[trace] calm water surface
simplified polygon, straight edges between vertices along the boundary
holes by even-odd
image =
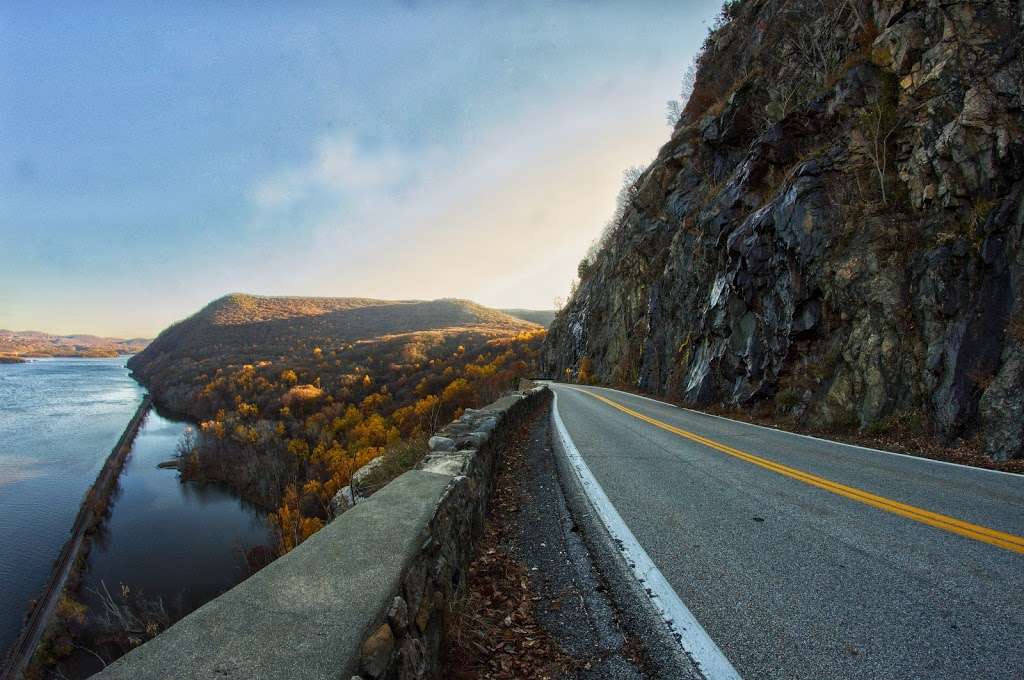
[[[45,359],[23,364],[0,364],[0,648],[6,650],[16,637],[29,600],[39,594],[70,529],[81,500],[141,400],[144,390],[129,377],[124,359]],[[179,483],[176,470],[156,469],[156,463],[173,457],[177,440],[185,426],[151,412],[138,436],[120,481],[120,488],[100,540],[94,545],[84,583],[87,588],[104,581],[112,591],[122,583],[190,610],[240,580],[242,571],[239,549],[270,542],[263,515],[218,487]]]
[[[169,609],[187,613],[241,581],[244,576],[244,550],[271,542],[265,513],[239,499],[226,489],[211,484],[181,483],[175,469],[158,469],[157,464],[172,458],[186,423],[172,421],[151,410],[135,441],[131,455],[122,474],[113,510],[92,550],[83,584],[82,600],[92,608],[97,603],[92,591],[104,582],[110,593],[117,594],[122,584],[150,598],[161,598]]]
[[[17,635],[29,600],[39,595],[68,533],[84,494],[137,407],[144,392],[129,376],[123,359],[45,359],[22,364],[0,364],[0,648],[6,650]]]

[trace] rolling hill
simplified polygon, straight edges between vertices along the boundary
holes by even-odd
[[[232,293],[214,301],[195,314],[165,329],[150,345],[127,363],[138,379],[152,389],[156,398],[175,410],[197,417],[209,416],[193,403],[195,380],[206,374],[247,364],[265,362],[281,371],[281,364],[327,379],[356,370],[370,371],[380,363],[374,359],[405,350],[406,357],[418,356],[418,352],[458,338],[461,345],[474,345],[495,339],[539,330],[535,324],[465,300],[446,299],[430,301],[390,301],[356,298],[267,297]]]
[[[322,510],[358,465],[394,446],[420,439],[465,408],[489,402],[514,385],[518,378],[533,375],[544,329],[538,325],[465,300],[389,301],[354,298],[264,297],[234,293],[216,300],[190,317],[169,327],[128,363],[137,378],[150,389],[157,403],[201,423],[200,434],[183,463],[183,475],[227,483],[248,499],[270,509],[288,504],[289,489],[301,489],[307,505],[288,516],[322,519]]]
[[[144,349],[150,340],[140,338],[128,339],[114,338],[83,334],[60,336],[37,331],[15,331],[0,329],[0,357],[40,358],[45,357],[111,357],[136,353]]]

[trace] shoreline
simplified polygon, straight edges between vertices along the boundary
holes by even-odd
[[[46,354],[0,355],[0,363],[28,363],[35,360],[58,359],[114,359],[134,356],[134,353],[121,353],[119,354]]]
[[[92,531],[105,519],[110,499],[139,430],[153,405],[152,397],[147,394],[143,398],[139,406],[112,450],[92,485],[88,489],[81,503],[69,536],[57,558],[41,594],[26,613],[22,629],[13,645],[7,652],[0,674],[0,680],[13,680],[18,677],[30,662],[43,637],[57,605],[65,590],[65,586],[75,566],[90,547]]]

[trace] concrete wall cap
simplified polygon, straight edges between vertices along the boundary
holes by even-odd
[[[322,678],[349,677],[356,672],[363,642],[379,623],[399,591],[406,567],[420,552],[426,530],[453,478],[415,469],[405,473],[336,519],[297,547],[234,588],[199,608],[149,642],[141,645],[93,677],[99,680],[162,680],[166,678],[221,678],[235,680],[254,678]]]

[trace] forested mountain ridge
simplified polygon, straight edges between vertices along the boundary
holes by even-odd
[[[486,404],[514,386],[519,378],[534,374],[544,328],[465,300],[387,301],[352,298],[285,298],[233,294],[214,301],[194,315],[169,327],[144,351],[128,361],[135,375],[150,389],[157,402],[199,422],[199,433],[182,444],[180,467],[185,478],[214,480],[232,487],[249,500],[273,510],[282,550],[289,550],[320,527],[338,490],[346,485],[355,469],[384,454],[392,471],[413,464],[426,450],[424,438],[468,407]]]
[[[37,358],[44,357],[111,357],[135,353],[144,349],[150,340],[141,338],[125,339],[82,334],[70,335],[57,335],[36,331],[12,331],[0,328],[0,356]]]
[[[689,403],[759,409],[810,427],[886,428],[893,424],[933,432],[945,440],[979,437],[984,451],[997,460],[1024,455],[1024,248],[1024,8],[1006,0],[941,3],[929,0],[743,0],[728,2],[697,63],[694,88],[669,141],[627,192],[624,208],[591,257],[580,263],[578,288],[549,329],[541,363],[550,375],[629,386]]]
[[[497,337],[538,330],[536,325],[465,300],[389,301],[358,298],[269,297],[240,294],[231,294],[215,300],[193,315],[164,329],[146,350],[130,360],[128,365],[166,406],[197,417],[212,415],[210,411],[202,412],[194,402],[193,378],[222,369],[262,361],[278,362],[287,360],[301,365],[305,363],[325,364],[324,351],[329,358],[345,352],[364,358],[372,356],[366,350],[376,343],[384,345],[411,341],[399,335],[437,330],[442,338],[475,333],[483,337]],[[360,365],[334,365],[335,357],[328,367],[356,370]],[[314,350],[321,349],[321,357],[314,360]]]

